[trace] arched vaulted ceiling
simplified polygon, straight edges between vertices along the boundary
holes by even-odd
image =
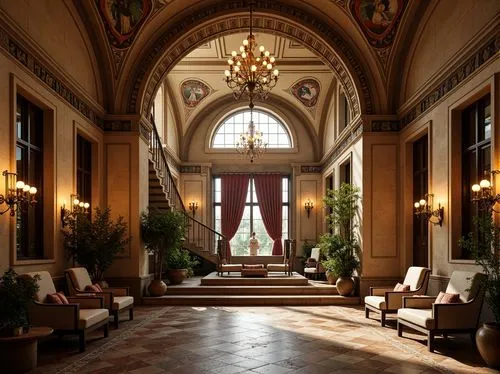
[[[143,11],[135,21],[134,29],[125,37],[118,32],[105,8],[113,1],[96,0],[75,3],[79,10],[91,36],[95,39],[102,71],[105,81],[109,113],[120,114],[130,113],[145,114],[150,108],[154,94],[169,72],[186,56],[195,49],[217,38],[236,33],[247,32],[249,23],[247,0],[142,0]],[[272,34],[303,45],[315,54],[334,74],[346,92],[354,114],[392,114],[394,110],[390,85],[397,81],[401,59],[394,56],[395,50],[400,54],[411,35],[411,15],[415,14],[420,2],[401,0],[386,0],[394,10],[393,18],[381,34],[374,34],[360,12],[361,7],[370,1],[350,0],[256,0],[253,26],[256,32]]]

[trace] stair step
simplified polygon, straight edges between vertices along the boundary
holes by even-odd
[[[193,287],[181,285],[179,286],[169,286],[167,289],[167,296],[172,295],[207,295],[237,295],[241,296],[248,295],[303,295],[339,295],[335,286],[316,286],[312,285],[306,286],[217,286],[193,286]]]
[[[175,295],[168,295],[160,297],[143,297],[143,304],[148,305],[206,306],[300,306],[335,305],[360,305],[360,297],[345,297],[337,295],[321,295],[317,296],[305,295],[291,295],[287,296],[277,295],[244,295],[246,296],[234,295],[217,296],[211,295],[187,295],[183,296]]]

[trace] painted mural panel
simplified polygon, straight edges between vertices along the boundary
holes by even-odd
[[[137,33],[152,10],[152,0],[96,0],[100,14],[105,26],[108,39],[112,46],[118,48],[128,48],[132,43]]]
[[[360,26],[371,45],[378,47],[385,47],[392,44],[397,27],[406,5],[406,0],[352,0],[350,3],[350,9],[354,18]]]
[[[290,90],[293,96],[294,96],[305,106],[309,108],[316,106],[320,91],[320,86],[318,81],[311,78],[301,80],[292,86]]]
[[[206,84],[198,80],[188,80],[183,82],[181,86],[181,92],[184,104],[189,108],[193,108],[199,104],[204,98],[210,94],[211,90]]]

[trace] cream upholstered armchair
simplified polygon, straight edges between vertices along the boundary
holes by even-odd
[[[87,332],[103,327],[104,331],[104,337],[108,337],[108,320],[109,314],[108,310],[104,308],[104,301],[103,297],[97,296],[67,297],[69,304],[57,304],[48,302],[48,295],[52,295],[56,293],[55,286],[49,273],[45,271],[24,273],[22,277],[34,278],[37,274],[41,277],[38,281],[39,289],[32,304],[28,307],[29,323],[34,326],[47,326],[55,330],[56,334],[77,334],[79,337],[79,346],[80,352],[85,351],[85,337]]]
[[[316,247],[311,249],[311,256],[307,260],[304,266],[304,276],[317,279],[320,275],[325,273],[325,270],[320,261],[320,247]]]
[[[119,324],[119,313],[129,310],[129,319],[133,320],[134,297],[130,296],[128,287],[114,287],[112,288],[102,288],[102,292],[89,291],[91,292],[104,297],[105,305],[113,316],[115,328],[118,328]],[[85,288],[92,285],[90,277],[86,268],[81,267],[67,269],[65,272],[69,295],[76,295],[90,292]]]
[[[404,297],[402,308],[398,310],[398,324],[397,328],[399,337],[402,337],[403,326],[407,326],[421,332],[426,333],[428,337],[428,341],[427,345],[430,352],[434,352],[434,336],[441,333],[445,338],[448,333],[470,333],[473,339],[478,326],[484,295],[484,291],[481,286],[481,278],[486,275],[480,273],[461,271],[454,271],[452,275],[446,290],[446,294],[458,294],[458,302],[454,303],[435,303],[437,296],[409,297]]]
[[[409,286],[409,291],[395,291],[394,288],[380,287],[370,287],[370,295],[365,297],[365,317],[369,318],[370,311],[380,313],[381,317],[381,326],[385,326],[386,314],[389,313],[396,313],[398,309],[402,307],[402,298],[405,296],[420,295],[424,295],[427,290],[430,273],[430,269],[422,267],[410,267],[408,270],[403,282],[403,285]]]
[[[283,272],[288,275],[292,275],[293,271],[293,265],[295,260],[296,252],[296,241],[291,239],[285,239],[285,249],[283,259],[283,263],[277,264],[267,264],[267,270],[271,272]]]

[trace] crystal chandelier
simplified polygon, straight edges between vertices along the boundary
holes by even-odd
[[[252,103],[254,98],[262,100],[267,98],[268,93],[277,83],[279,72],[275,67],[275,57],[270,55],[270,52],[261,45],[256,51],[257,45],[256,41],[252,31],[252,7],[255,2],[250,2],[250,33],[240,47],[240,54],[232,50],[232,57],[228,59],[229,69],[225,70],[226,82],[229,88],[231,88],[236,99],[240,99],[243,96],[248,96]]]
[[[253,104],[251,101],[250,106],[250,121],[247,132],[244,134],[240,134],[239,140],[236,144],[236,148],[238,152],[249,158],[251,163],[253,163],[254,159],[259,157],[265,150],[268,144],[264,140],[261,132],[255,130],[255,126],[253,122]]]

